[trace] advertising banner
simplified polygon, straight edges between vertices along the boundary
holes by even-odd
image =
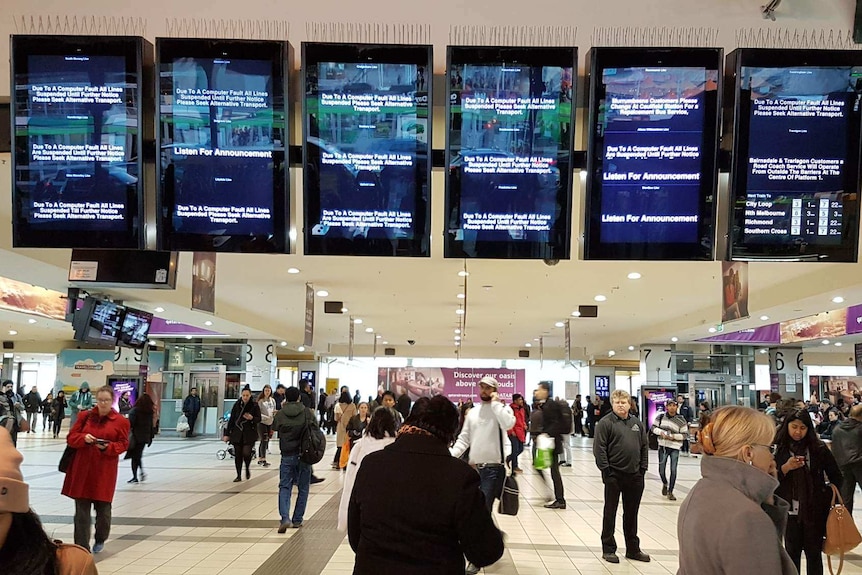
[[[191,308],[197,310],[211,313],[215,313],[215,286],[216,264],[216,254],[207,252],[194,252],[193,256],[192,281],[192,299]]]
[[[748,304],[748,262],[722,262],[722,323],[749,317]]]
[[[53,319],[64,320],[66,313],[66,294],[3,277],[0,277],[0,309],[33,314]]]
[[[109,385],[113,388],[113,409],[119,412],[119,400],[125,392],[130,392],[129,400],[132,407],[136,403],[138,396],[138,386],[136,381],[124,380],[112,380]]]
[[[642,389],[645,420],[644,421],[648,428],[652,427],[658,415],[665,413],[666,409],[666,404],[669,400],[674,399],[675,394],[675,390],[663,389],[647,389]]]
[[[313,343],[314,315],[315,294],[314,289],[310,284],[306,284],[305,310],[304,341],[304,346],[311,347]]]
[[[780,329],[778,323],[755,328],[742,330],[730,333],[725,333],[697,340],[703,342],[747,343],[758,344],[776,344],[780,343]]]
[[[515,392],[525,396],[526,386],[525,369],[487,368],[426,368],[406,367],[404,368],[378,368],[378,383],[381,390],[391,389],[397,397],[405,393],[414,401],[422,397],[432,397],[438,395],[444,395],[454,402],[465,401],[479,401],[479,380],[487,375],[493,377],[499,382],[498,393],[503,402],[510,403]]]
[[[855,305],[847,308],[846,313],[846,333],[851,334],[862,333],[862,305]]]
[[[840,397],[844,399],[845,403],[854,404],[855,402],[854,396],[858,395],[862,389],[862,377],[832,376],[824,376],[821,380],[825,387],[826,399],[830,400],[835,405]]]
[[[848,310],[843,308],[780,323],[780,338],[782,344],[792,343],[823,338],[837,337],[846,334]]]

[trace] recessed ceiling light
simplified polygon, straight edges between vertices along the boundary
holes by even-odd
[[[315,294],[319,297],[325,297],[329,296],[329,292],[325,290],[318,290]]]
[[[460,346],[460,342],[459,341],[455,341],[454,344],[456,346]]]
[[[561,328],[565,326],[565,323],[563,322],[556,322],[555,325],[556,327]]]
[[[599,302],[603,302],[607,300],[607,297],[603,295],[599,294],[594,297],[594,301]]]
[[[766,321],[770,319],[768,315],[761,315],[759,319],[762,321]]]
[[[843,297],[839,296],[836,296],[832,298],[832,302],[838,304],[842,303],[845,301]]]
[[[157,307],[153,310],[157,313],[162,313],[166,310],[162,307]]]
[[[467,271],[463,270],[462,270],[458,272],[458,276],[461,277],[465,277],[469,276],[469,273]]]
[[[454,332],[456,334],[460,334],[461,332],[461,330],[459,329],[455,329]]]
[[[371,327],[367,327],[365,330],[366,333],[373,333],[374,331],[375,330]]]
[[[287,273],[292,274],[296,274],[300,273],[300,270],[298,268],[292,267],[290,268],[288,268]]]
[[[15,330],[9,330],[8,334],[13,336],[18,334],[19,333]]]
[[[347,313],[349,311],[347,307],[342,307],[341,310],[342,313]]]
[[[617,353],[613,350],[609,350],[608,352],[608,356],[611,357],[615,356],[616,354]]]
[[[628,280],[629,279],[634,280],[641,279],[642,275],[640,273],[636,272],[632,272],[627,275]]]
[[[280,344],[282,347],[286,347],[287,346],[287,342],[285,341],[281,341]]]
[[[534,342],[538,342],[541,340],[538,338],[534,338],[533,342],[534,340]]]
[[[465,298],[465,294],[464,293],[460,293],[455,296],[459,299],[463,299]]]
[[[627,349],[630,351],[634,351],[635,350],[635,346],[630,345]]]
[[[835,341],[834,346],[839,347],[841,347],[843,345],[842,342],[836,342]]]
[[[459,315],[463,315],[465,314],[465,310],[461,308],[459,308],[455,310],[455,313]]]
[[[768,353],[768,349],[764,348],[765,349],[761,349],[760,352],[761,354],[765,354]]]
[[[532,347],[532,344],[528,342],[529,343],[525,343],[525,347],[529,348]]]
[[[820,342],[824,345],[828,345],[830,342],[830,340],[826,339],[824,339]]]
[[[29,324],[33,324],[37,323],[37,320],[31,318],[27,320]]]
[[[456,335],[455,337],[454,335],[454,339],[455,341],[459,341],[461,340],[461,336]]]
[[[709,333],[714,333],[718,330],[714,327],[709,327],[708,330]]]
[[[674,343],[679,341],[679,338],[675,336],[671,338],[671,341],[674,342]]]
[[[213,324],[214,323],[210,320],[208,320],[203,323],[207,326],[212,326]]]
[[[386,345],[390,342],[386,341],[382,341],[383,346],[384,345]]]
[[[353,321],[354,324],[362,324],[363,322],[363,320],[359,318],[355,318]]]
[[[573,311],[571,314],[572,317],[579,317],[581,316],[581,312],[579,311]]]
[[[149,345],[156,345],[156,342],[153,340],[149,340]]]
[[[188,340],[190,340],[194,337],[191,335],[187,335],[184,337]]]
[[[305,347],[303,346],[299,346],[296,351],[303,352],[305,351]]]

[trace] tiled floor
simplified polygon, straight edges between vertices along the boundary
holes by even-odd
[[[129,462],[121,460],[111,537],[96,561],[100,574],[207,575],[222,573],[233,575],[351,574],[354,557],[345,537],[334,529],[343,474],[329,469],[326,457],[315,472],[327,480],[312,487],[304,527],[279,536],[277,507],[278,455],[269,458],[273,465],[265,469],[253,464],[252,480],[234,484],[233,460],[215,458],[222,444],[211,439],[157,439],[145,453],[146,482],[130,486]],[[699,476],[699,459],[680,458],[677,503],[661,498],[655,452],[651,452],[651,465],[639,518],[642,548],[654,558],[647,564],[625,561],[615,566],[601,561],[599,540],[603,488],[591,454],[591,440],[573,439],[573,467],[562,469],[568,509],[560,512],[541,508],[550,490],[529,467],[526,453],[520,465],[527,470],[519,479],[522,494],[521,509],[517,517],[497,516],[498,523],[507,535],[506,552],[502,560],[484,571],[490,574],[520,575],[547,574],[675,574],[677,567],[676,517],[680,503]],[[20,435],[18,448],[25,454],[24,473],[30,488],[32,508],[42,517],[46,530],[56,538],[72,542],[73,501],[59,494],[64,476],[55,469],[65,442],[51,439],[49,434]],[[857,550],[845,566],[844,574],[862,574],[862,557]]]

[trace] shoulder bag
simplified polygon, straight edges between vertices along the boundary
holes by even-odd
[[[845,553],[849,552],[862,543],[862,536],[857,529],[851,514],[845,505],[837,487],[833,483],[831,486],[833,493],[829,512],[826,524],[826,537],[823,544],[823,551],[827,556],[827,560],[829,571],[832,575],[840,575],[843,568]],[[833,571],[831,555],[839,555],[839,562],[837,572]]]
[[[63,473],[66,473],[72,465],[77,450],[69,445],[67,444],[64,451],[59,461],[58,470]],[[82,429],[86,424],[89,415],[89,411],[82,413],[83,422]]]
[[[511,464],[511,473],[504,477],[502,492],[499,499],[498,513],[505,515],[509,515],[516,516],[519,510],[519,487],[515,477],[514,459]],[[502,433],[499,436],[500,443],[501,459],[503,462],[503,468],[505,471],[506,465]]]

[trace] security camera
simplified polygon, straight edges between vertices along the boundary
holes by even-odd
[[[407,340],[407,343],[412,346],[415,345],[416,341],[414,340]]]

